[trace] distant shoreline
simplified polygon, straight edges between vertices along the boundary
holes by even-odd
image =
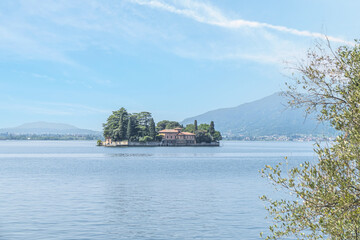
[[[69,135],[53,134],[49,134],[39,135],[35,134],[27,135],[29,134],[23,135],[12,134],[10,135],[5,135],[0,134],[0,141],[3,140],[19,140],[23,141],[30,140],[39,140],[52,141],[61,140],[65,141],[78,140],[94,140],[103,139],[102,136],[96,135]]]
[[[224,139],[220,141],[220,143],[223,142],[307,142],[326,141],[331,141],[334,139],[330,138],[325,138],[327,139],[320,139],[316,140],[312,139],[308,140],[250,140],[230,139]],[[0,142],[11,141],[24,141],[22,142],[29,141],[50,141],[48,142],[55,141],[93,141],[95,142],[99,139],[97,138],[95,139],[0,139]],[[108,146],[111,147],[130,147],[128,146]],[[192,145],[188,145],[187,147],[191,146]],[[132,147],[134,146],[129,146]]]

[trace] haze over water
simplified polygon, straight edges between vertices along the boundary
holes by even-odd
[[[287,155],[291,166],[313,158],[312,143],[280,142],[221,142],[222,147],[134,148],[112,148],[96,147],[95,142],[37,141],[0,141],[0,214],[0,239],[161,239],[165,240],[182,239],[259,239],[259,232],[266,231],[268,225],[263,203],[259,200],[259,196],[268,193],[274,195],[274,190],[266,179],[262,179],[258,171],[267,164],[277,164]]]

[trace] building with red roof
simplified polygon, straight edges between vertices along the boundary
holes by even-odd
[[[166,129],[159,131],[159,134],[162,135],[162,145],[168,146],[169,145],[191,145],[196,144],[196,141],[195,134],[188,132],[181,132],[182,128],[176,128],[174,129]]]

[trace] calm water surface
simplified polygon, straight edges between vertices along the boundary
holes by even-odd
[[[259,232],[266,231],[268,224],[263,204],[258,197],[264,194],[276,194],[266,179],[262,179],[258,171],[265,165],[278,163],[288,156],[290,165],[296,165],[303,161],[313,159],[312,143],[270,142],[222,142],[221,147],[139,148],[110,148],[96,147],[94,141],[0,141],[0,239],[137,239],[141,240],[210,239],[259,239]]]

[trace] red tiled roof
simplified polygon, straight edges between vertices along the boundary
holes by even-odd
[[[179,130],[175,130],[180,128],[176,128],[174,129],[165,129],[158,132],[161,133],[178,133],[178,135],[182,135],[195,136],[195,134],[187,132],[179,132]]]
[[[159,131],[159,133],[178,133],[178,130],[172,129],[166,129]]]
[[[177,135],[191,135],[195,136],[195,134],[187,132],[182,132]]]

